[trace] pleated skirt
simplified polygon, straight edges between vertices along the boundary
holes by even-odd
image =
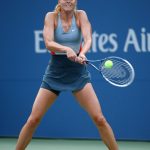
[[[42,82],[47,84],[51,89],[59,91],[77,91],[83,88],[87,83],[91,82],[91,76],[88,70],[87,69],[87,65],[83,65],[72,61],[68,59],[66,55],[52,55],[52,56],[45,71]]]

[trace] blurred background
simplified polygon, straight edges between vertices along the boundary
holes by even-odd
[[[150,140],[150,69],[149,65],[150,55],[150,23],[149,19],[150,9],[150,0],[128,0],[124,1],[116,0],[93,0],[91,1],[87,0],[85,1],[78,1],[78,9],[82,9],[86,11],[93,30],[92,35],[93,41],[92,46],[87,56],[90,59],[100,59],[109,56],[120,56],[130,61],[136,71],[135,80],[129,87],[123,88],[119,88],[112,86],[103,79],[93,68],[89,67],[88,68],[91,73],[93,86],[99,99],[104,114],[107,120],[110,124],[118,140],[141,140],[146,141]],[[44,19],[47,12],[52,11],[57,3],[57,0],[34,1],[30,0],[22,1],[18,0],[10,1],[6,0],[1,2],[0,7],[0,82],[0,137],[17,137],[22,127],[26,121],[31,111],[32,105],[40,86],[44,72],[51,56],[47,51],[44,44],[42,33],[44,23]],[[100,139],[97,129],[87,114],[79,105],[73,96],[71,92],[62,92],[57,100],[46,114],[34,135],[34,137],[50,138],[65,138]]]

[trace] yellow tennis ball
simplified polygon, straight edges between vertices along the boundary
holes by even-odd
[[[107,69],[111,69],[113,66],[113,61],[109,60],[107,60],[106,62],[105,60],[104,67]]]

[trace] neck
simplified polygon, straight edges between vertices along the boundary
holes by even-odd
[[[60,13],[62,19],[68,21],[66,20],[70,20],[72,17],[74,13],[74,11],[70,11],[72,12],[68,11],[68,12],[62,10]]]

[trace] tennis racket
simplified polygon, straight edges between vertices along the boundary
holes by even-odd
[[[133,66],[126,60],[120,57],[112,56],[99,60],[86,60],[86,63],[94,68],[101,73],[105,80],[109,82],[111,84],[118,87],[126,87],[130,85],[133,81],[135,76],[135,72]],[[110,67],[106,67],[106,63],[107,61],[112,62],[112,66]],[[95,65],[96,61],[98,64],[98,66]]]

